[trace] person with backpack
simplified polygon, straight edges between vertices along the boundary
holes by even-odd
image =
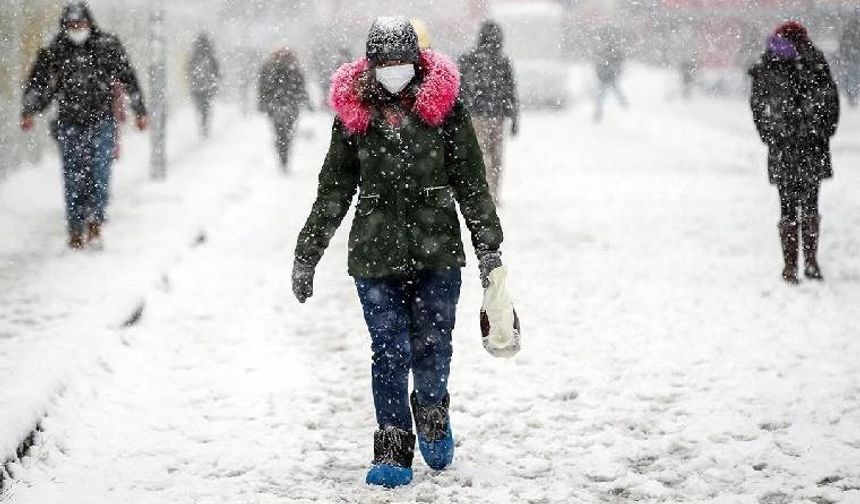
[[[409,484],[413,475],[412,466],[416,437],[423,458],[430,468],[441,471],[452,463],[454,450],[448,383],[452,353],[452,338],[465,258],[457,212],[458,205],[471,234],[485,287],[491,272],[501,266],[502,229],[486,180],[482,155],[468,113],[460,99],[460,75],[454,62],[434,50],[420,50],[416,33],[406,17],[377,18],[369,31],[365,57],[341,67],[332,78],[330,101],[336,113],[329,150],[320,174],[316,200],[297,241],[292,279],[294,296],[303,303],[313,295],[315,269],[358,190],[358,200],[349,240],[348,272],[354,279],[371,339],[373,395],[377,426],[373,442],[374,458],[366,478],[367,484],[394,487]],[[413,376],[414,390],[409,394],[409,373]]]
[[[797,21],[781,24],[769,39],[760,63],[751,68],[752,83],[751,104],[754,121],[760,137],[769,149],[768,166],[769,180],[778,188],[782,218],[778,225],[784,260],[783,279],[790,284],[798,284],[799,247],[802,248],[805,264],[804,274],[809,279],[822,281],[823,277],[817,258],[820,236],[819,191],[822,180],[832,178],[833,172],[829,140],[836,133],[840,111],[838,91],[825,56],[813,43],[805,27]]]
[[[27,132],[35,126],[34,116],[46,110],[55,101],[58,106],[58,117],[52,129],[59,143],[63,165],[64,189],[69,248],[80,249],[89,244],[100,246],[109,198],[109,188],[117,134],[117,123],[113,113],[117,84],[122,86],[135,114],[137,129],[146,130],[148,119],[141,89],[124,47],[117,37],[100,29],[85,2],[74,2],[65,7],[61,16],[59,33],[49,45],[40,49],[26,82],[22,100],[21,127]]]

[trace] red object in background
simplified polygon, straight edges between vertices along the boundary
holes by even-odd
[[[113,116],[117,124],[114,153],[114,159],[119,160],[121,156],[121,129],[119,126],[127,121],[126,92],[124,86],[115,80],[112,84],[112,110]]]
[[[798,21],[788,21],[778,27],[775,33],[780,36],[792,41],[803,40],[809,40],[809,35],[805,26]]]

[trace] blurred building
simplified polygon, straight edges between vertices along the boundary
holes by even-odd
[[[778,24],[787,19],[799,19],[806,24],[817,43],[826,51],[834,46],[841,29],[843,13],[856,6],[856,1],[835,0],[663,0],[661,18],[669,36],[678,29],[687,25],[696,36],[692,41],[699,56],[699,63],[706,67],[748,66],[761,52],[766,37]]]

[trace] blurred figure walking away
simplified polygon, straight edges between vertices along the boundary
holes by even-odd
[[[329,107],[328,98],[328,94],[331,83],[331,77],[336,70],[353,59],[352,54],[347,44],[333,45],[330,39],[323,37],[316,44],[311,54],[311,66],[316,77],[315,84],[319,89],[321,99],[319,103],[324,109]]]
[[[839,119],[839,100],[838,91],[823,53],[813,45],[805,26],[793,21],[782,24],[769,39],[760,63],[751,68],[752,84],[751,106],[756,127],[761,138],[769,147],[769,180],[778,187],[781,206],[781,219],[778,227],[782,245],[784,260],[783,280],[791,284],[798,283],[798,248],[801,242],[805,261],[805,277],[815,280],[824,279],[817,261],[820,226],[818,199],[821,180],[832,177],[830,138],[835,134]]]
[[[860,13],[857,13],[852,19],[848,21],[840,39],[839,50],[839,54],[841,81],[848,99],[850,106],[856,107],[860,98]]]
[[[681,92],[683,100],[688,100],[692,97],[692,93],[696,78],[697,70],[697,61],[695,53],[691,52],[683,58],[678,65],[678,69],[681,82]]]
[[[620,88],[618,83],[625,57],[619,38],[616,34],[608,33],[603,36],[603,43],[596,54],[595,67],[598,83],[598,90],[596,100],[596,106],[594,118],[595,122],[601,121],[603,117],[605,101],[610,92],[614,93],[622,107],[627,108],[629,103]]]
[[[750,77],[748,72],[751,67],[759,62],[761,54],[761,48],[762,40],[768,35],[766,30],[757,23],[749,23],[743,31],[740,47],[735,55],[734,61],[746,80]]]
[[[461,90],[462,99],[472,117],[472,122],[483,154],[487,180],[494,202],[498,205],[500,201],[504,146],[504,128],[506,119],[511,119],[511,133],[514,137],[518,134],[519,120],[519,104],[514,73],[510,60],[503,51],[503,34],[501,26],[493,21],[489,20],[484,22],[480,29],[476,46],[461,56],[458,61],[462,75]]]
[[[194,43],[192,54],[187,66],[187,76],[193,100],[200,116],[200,124],[201,134],[204,138],[209,136],[211,117],[211,104],[218,91],[220,76],[220,70],[218,62],[215,56],[213,45],[207,34],[200,34]]]
[[[296,55],[292,50],[285,48],[274,52],[264,63],[260,71],[258,89],[258,109],[269,116],[274,128],[277,151],[281,168],[286,173],[288,166],[290,149],[297,121],[302,107],[312,108],[306,86],[305,77]]]
[[[148,120],[140,87],[123,45],[117,37],[100,30],[85,2],[75,2],[66,6],[61,15],[59,33],[49,45],[40,49],[24,89],[20,127],[27,131],[34,127],[34,115],[43,112],[56,100],[58,107],[58,116],[53,130],[60,145],[63,165],[64,186],[69,248],[79,249],[86,245],[101,246],[101,234],[109,198],[109,186],[118,126],[114,117],[115,84],[122,86],[136,115],[136,125],[141,131],[147,127]]]

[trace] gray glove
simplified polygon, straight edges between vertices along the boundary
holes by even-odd
[[[294,294],[300,303],[305,303],[308,298],[312,297],[313,293],[313,283],[315,271],[314,268],[303,263],[296,259],[294,263],[292,275],[292,289]]]
[[[480,276],[482,285],[485,289],[489,287],[489,276],[492,271],[502,266],[501,253],[500,251],[486,251],[484,252],[478,252]]]

